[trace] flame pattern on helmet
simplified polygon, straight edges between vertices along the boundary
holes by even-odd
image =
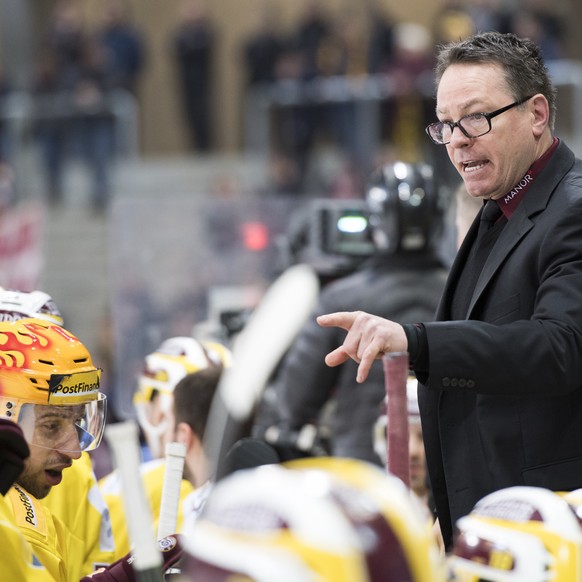
[[[4,351],[0,350],[0,367],[15,367],[20,368],[24,363],[24,354],[21,352],[13,350],[8,351]]]
[[[49,395],[49,382],[53,374],[74,374],[80,372],[98,372],[92,362],[89,352],[78,338],[60,326],[38,319],[28,318],[12,322],[0,322],[0,395],[30,402],[48,403]]]

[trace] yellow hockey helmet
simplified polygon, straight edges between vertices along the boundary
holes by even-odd
[[[101,371],[94,366],[89,352],[79,339],[61,326],[39,319],[26,318],[11,322],[0,322],[0,415],[14,420],[21,426],[30,445],[74,451],[92,450],[98,446],[102,436],[105,421],[106,397],[99,389]],[[76,439],[69,438],[71,426],[75,427]]]

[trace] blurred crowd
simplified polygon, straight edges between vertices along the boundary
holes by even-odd
[[[416,22],[399,22],[378,4],[365,11],[352,7],[333,15],[324,3],[310,0],[292,30],[283,30],[275,7],[267,3],[258,17],[255,30],[244,42],[241,49],[249,99],[256,94],[269,95],[272,102],[276,104],[270,168],[274,192],[295,194],[305,190],[310,158],[321,141],[334,144],[346,161],[340,172],[325,187],[325,193],[331,197],[348,198],[360,196],[367,173],[380,163],[397,159],[412,162],[430,159],[432,152],[428,151],[423,128],[434,119],[432,72],[437,45],[465,37],[477,31],[496,30],[529,37],[541,46],[546,60],[566,58],[566,24],[548,1],[530,0],[516,10],[504,7],[498,0],[453,0],[445,2],[430,27]],[[370,99],[378,99],[380,103],[379,134],[380,149],[371,153],[362,145],[360,106]],[[366,81],[375,82],[371,93],[361,91]]]
[[[335,177],[322,186],[331,197],[359,197],[366,174],[379,163],[396,159],[414,162],[430,157],[422,129],[433,117],[432,78],[431,73],[436,45],[480,31],[497,30],[529,37],[541,46],[546,61],[567,57],[565,20],[548,0],[527,0],[517,11],[496,0],[452,0],[444,3],[429,27],[416,22],[400,22],[378,3],[365,10],[354,6],[338,13],[321,1],[309,0],[292,26],[285,26],[276,4],[263,2],[251,30],[240,38],[236,58],[240,63],[247,104],[259,95],[266,96],[274,103],[268,169],[268,193],[295,195],[314,185],[307,181],[311,158],[321,143],[332,144],[346,161]],[[138,23],[133,5],[127,0],[107,0],[97,23],[86,23],[81,5],[71,0],[58,0],[45,27],[30,89],[36,100],[34,133],[45,171],[47,199],[53,204],[62,201],[65,166],[72,157],[81,158],[92,175],[92,201],[95,209],[105,208],[111,193],[112,167],[116,154],[115,95],[129,94],[140,104],[140,82],[153,56],[151,40]],[[176,8],[176,24],[164,46],[164,59],[172,61],[188,150],[208,154],[219,150],[216,129],[217,80],[223,31],[216,15],[204,0],[187,0]],[[372,152],[365,147],[360,107],[371,96],[362,92],[366,81],[373,80],[371,99],[379,100],[379,150]],[[0,160],[9,162],[13,153],[5,121],[0,118]],[[9,95],[13,87],[0,63],[0,101]]]

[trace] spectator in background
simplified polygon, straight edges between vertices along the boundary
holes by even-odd
[[[327,89],[323,95],[325,102],[320,106],[323,120],[330,137],[349,157],[355,160],[359,157],[356,120],[357,104],[352,97],[350,81],[365,78],[368,72],[369,56],[369,42],[365,16],[358,8],[346,11],[333,21],[328,34],[322,39],[317,52],[317,66],[320,79],[338,77],[347,82],[336,86],[333,95]]]
[[[508,20],[509,14],[500,5],[500,0],[467,0],[466,9],[474,24],[474,29],[481,32],[494,31],[505,32],[509,32],[509,24]]]
[[[54,60],[54,90],[70,90],[77,79],[83,56],[83,49],[86,38],[86,33],[83,25],[81,12],[78,3],[73,0],[59,0],[55,6],[52,18],[45,33],[42,46],[43,54],[51,54]]]
[[[375,74],[382,73],[392,58],[393,53],[394,31],[394,23],[390,17],[376,6],[371,9],[368,19],[370,28],[369,35],[368,69],[370,74]]]
[[[543,57],[546,62],[559,59],[564,56],[564,52],[560,37],[556,36],[553,32],[551,27],[546,24],[546,15],[540,12],[529,9],[523,9],[515,11],[510,20],[511,31],[519,37],[530,39],[539,46]]]
[[[111,175],[114,158],[113,154],[115,146],[115,122],[110,107],[110,92],[112,85],[112,80],[106,61],[105,48],[93,37],[89,37],[84,44],[79,74],[72,92],[72,104],[74,108],[74,114],[71,137],[73,147],[76,147],[78,152],[92,174],[92,188],[91,197],[93,209],[101,213],[107,207],[111,193]]]
[[[189,0],[182,5],[180,13],[180,22],[173,36],[173,54],[177,68],[182,101],[190,142],[190,147],[201,152],[208,152],[212,149],[214,140],[212,110],[214,77],[213,64],[215,49],[215,30],[205,5],[199,0]]]
[[[299,176],[299,182],[303,190],[304,181],[317,125],[315,107],[311,105],[300,102],[277,108],[274,113],[276,117],[274,124],[275,129],[275,149],[294,160],[297,165]],[[291,91],[293,95],[300,95],[303,81],[303,57],[302,52],[295,39],[291,38],[285,41],[275,67],[275,74],[276,90],[286,95]]]
[[[424,152],[426,145],[424,127],[432,118],[434,103],[421,89],[423,85],[423,78],[426,78],[432,88],[433,46],[433,39],[429,29],[423,25],[411,22],[404,22],[396,25],[393,32],[393,49],[392,58],[387,64],[384,71],[390,79],[394,90],[383,106],[383,114],[386,134],[397,159],[414,162],[425,158]]]
[[[565,36],[567,31],[568,15],[564,10],[563,4],[550,0],[526,0],[525,5],[526,9],[534,13],[542,24],[545,34],[552,38],[557,42],[561,44],[565,43]]]
[[[284,47],[284,40],[279,30],[277,8],[267,2],[263,2],[258,13],[256,14],[257,22],[256,28],[246,40],[243,46],[243,55],[246,72],[246,81],[248,87],[264,86],[275,81],[276,73],[276,66]]]
[[[37,120],[36,129],[46,170],[48,199],[50,203],[62,202],[64,173],[68,163],[75,155],[82,160],[91,174],[92,190],[89,195],[93,209],[101,213],[107,206],[111,193],[111,176],[115,145],[115,122],[111,110],[110,92],[114,85],[117,74],[110,67],[110,54],[101,41],[101,37],[88,34],[84,27],[78,5],[65,0],[56,5],[53,20],[46,35],[45,46],[38,65],[34,90],[37,97]]]
[[[130,7],[127,0],[109,0],[105,7],[102,26],[97,32],[98,40],[104,51],[104,65],[112,87],[118,89],[124,89],[137,96],[139,76],[143,68],[145,55],[144,44],[141,34],[131,19]]]
[[[295,34],[295,43],[301,52],[302,58],[302,77],[306,80],[312,79],[320,74],[320,70],[318,62],[318,55],[322,42],[327,38],[330,33],[330,27],[329,18],[324,9],[320,0],[306,0],[304,6],[304,10],[300,17]]]
[[[37,115],[35,129],[46,174],[48,200],[52,205],[61,202],[63,195],[63,175],[66,161],[69,151],[69,137],[71,121],[70,114],[71,104],[66,102],[67,97],[71,95],[79,77],[82,64],[86,35],[83,27],[79,7],[73,0],[61,0],[55,6],[51,21],[44,35],[40,56],[37,63],[33,91],[37,99]]]
[[[432,31],[435,45],[440,45],[466,38],[476,31],[475,24],[465,3],[460,0],[446,0],[433,19],[433,26]]]
[[[278,62],[277,71],[277,79],[284,83],[291,84],[314,81],[321,73],[318,60],[320,47],[330,33],[329,18],[320,0],[305,0],[298,22]],[[309,160],[317,134],[322,125],[325,106],[312,102],[308,103],[304,99],[281,112],[281,128],[279,133],[282,143],[281,148],[296,159],[299,169],[302,186],[307,173]],[[295,89],[299,89],[300,99],[306,94],[295,84]]]

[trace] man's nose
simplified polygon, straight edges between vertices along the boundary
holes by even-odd
[[[58,452],[72,459],[77,459],[81,457],[81,445],[76,427],[70,427],[63,439],[56,448]]]
[[[71,443],[64,443],[56,449],[58,453],[73,460],[79,459],[81,457],[82,453],[79,446],[73,447]]]
[[[468,143],[472,138],[467,137],[460,127],[461,126],[456,125],[451,131],[450,141],[448,145],[452,147],[462,147]]]

